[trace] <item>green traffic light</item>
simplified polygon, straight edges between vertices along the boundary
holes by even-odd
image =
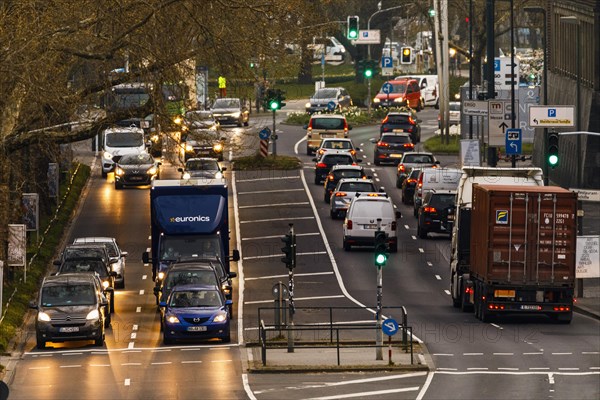
[[[556,166],[558,163],[559,159],[557,155],[553,154],[548,156],[548,164],[552,167]]]
[[[371,69],[367,69],[366,71],[365,69],[364,76],[367,78],[371,78],[373,74],[373,71]]]
[[[275,101],[274,101],[270,103],[270,108],[273,110],[277,110],[279,107],[278,103]]]
[[[350,30],[349,33],[349,38],[352,39],[356,39],[358,35],[357,31],[355,30]]]
[[[434,17],[435,15],[435,11],[434,9],[430,9],[428,10],[428,14],[430,17]]]
[[[376,254],[375,261],[375,262],[377,266],[381,266],[385,265],[387,258],[385,254],[383,254],[379,253],[381,254]]]

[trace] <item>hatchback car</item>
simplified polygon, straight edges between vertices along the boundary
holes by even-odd
[[[352,99],[348,92],[343,87],[328,87],[318,89],[310,98],[305,106],[306,112],[311,113],[325,111],[331,111],[336,109],[348,107],[352,105]]]
[[[394,107],[407,106],[420,112],[424,107],[424,102],[422,98],[420,88],[417,81],[413,79],[401,79],[399,80],[391,80],[383,84],[381,89],[373,100],[373,107]],[[387,83],[392,84],[392,91],[388,93],[384,92],[384,88]]]
[[[240,127],[249,125],[249,109],[243,105],[239,98],[217,98],[212,106],[211,110],[216,120],[221,124],[236,124]]]
[[[329,152],[324,155],[320,159],[312,158],[315,163],[315,170],[314,183],[318,184],[326,178],[329,172],[334,165],[355,165],[363,160],[357,159],[351,154],[347,152],[341,151],[343,152]]]
[[[183,121],[180,145],[180,159],[184,162],[191,158],[204,157],[216,158],[222,161],[224,157],[223,155],[225,144],[225,138],[222,133],[218,122],[210,111],[191,111],[187,112]]]
[[[117,273],[115,280],[116,288],[125,288],[125,273],[126,259],[128,252],[121,250],[115,238],[109,237],[81,237],[74,240],[73,244],[102,244],[106,247],[110,259],[109,260],[111,264],[111,269]]]
[[[156,297],[156,305],[160,304],[161,301],[166,302],[169,294],[173,288],[178,285],[193,284],[207,284],[221,287],[221,283],[213,266],[209,263],[186,263],[173,264],[166,272],[164,279],[154,289],[154,293]]]
[[[407,177],[409,172],[414,168],[418,168],[437,167],[439,163],[433,154],[428,152],[412,152],[404,154],[397,167],[397,172],[396,187],[401,188],[403,182]]]
[[[223,179],[224,177],[223,171],[226,171],[226,167],[221,167],[218,161],[213,158],[193,158],[187,160],[184,168],[178,168],[178,170],[181,174],[182,179],[198,178],[211,179]]]
[[[44,349],[47,342],[59,342],[81,340],[93,340],[96,346],[103,346],[105,338],[105,312],[108,301],[97,288],[89,274],[65,274],[63,275],[46,277],[42,283],[37,301],[31,302],[29,306],[37,311],[35,327],[36,333],[36,345],[38,349]]]
[[[357,165],[334,165],[330,171],[325,179],[324,186],[324,201],[329,204],[332,191],[333,191],[340,179],[345,178],[352,178],[371,179],[371,176],[367,176],[363,166]]]
[[[344,115],[338,114],[318,114],[316,115],[312,115],[308,124],[303,127],[307,130],[306,142],[307,140],[306,154],[309,155],[313,154],[320,146],[323,139],[328,138],[348,138],[349,132],[352,128],[348,123]]]
[[[414,194],[419,174],[421,170],[420,168],[413,168],[409,170],[409,171],[406,177],[402,182],[401,187],[401,200],[403,204],[412,204],[414,198]]]
[[[378,141],[375,137],[370,141],[376,144],[374,152],[374,164],[379,165],[383,162],[392,162],[397,164],[406,152],[410,152],[414,151],[414,145],[411,140],[409,134],[403,133],[383,133]]]
[[[427,234],[432,232],[437,233],[452,234],[452,229],[455,206],[456,191],[444,190],[438,191],[434,190],[427,193],[423,201],[423,205],[419,208],[418,215],[417,235],[423,239],[427,238]]]
[[[164,309],[164,315],[161,321],[164,344],[170,344],[175,340],[198,339],[208,339],[217,338],[226,343],[230,342],[230,315],[228,310],[232,303],[231,299],[227,301],[216,285],[187,285],[175,286],[171,292],[166,302],[161,302],[160,306]]]
[[[346,212],[352,200],[356,195],[357,193],[366,192],[377,192],[378,190],[372,179],[350,178],[344,178],[339,180],[338,184],[332,193],[330,203],[330,215],[332,219],[336,219],[342,217]],[[379,191],[384,191],[381,188]]]
[[[74,243],[65,246],[58,259],[53,261],[53,265],[60,266],[64,260],[75,258],[100,258],[107,266],[110,271],[115,271],[115,266],[111,265],[117,262],[114,258],[111,258],[108,248],[104,243]]]
[[[317,158],[319,158],[324,154],[329,151],[347,151],[356,157],[356,153],[361,148],[355,147],[351,139],[339,138],[326,138],[323,139],[319,148],[317,149],[316,154]]]
[[[380,135],[386,132],[401,133],[410,133],[411,141],[415,144],[420,142],[421,134],[419,125],[415,115],[409,111],[404,111],[400,112],[389,112],[385,118],[382,121],[380,129]]]
[[[155,160],[149,153],[144,152],[137,154],[129,154],[123,155],[115,165],[114,173],[115,179],[114,183],[116,191],[126,186],[132,186],[147,185],[151,184],[154,179],[159,179],[161,162]]]

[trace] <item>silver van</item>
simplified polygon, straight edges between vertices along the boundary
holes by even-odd
[[[432,190],[457,190],[459,181],[462,174],[461,169],[449,168],[424,168],[420,173],[416,183],[414,195],[414,216],[417,217],[419,208],[422,204],[423,199],[426,193]]]

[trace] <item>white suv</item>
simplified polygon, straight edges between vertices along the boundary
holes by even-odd
[[[352,246],[369,246],[374,245],[375,233],[379,228],[387,233],[390,252],[396,252],[398,247],[397,240],[397,221],[401,216],[401,212],[396,210],[390,197],[384,193],[357,193],[350,203],[343,225],[343,246],[345,251],[350,251]]]
[[[108,173],[112,171],[116,162],[125,154],[139,154],[146,150],[144,139],[144,133],[143,129],[135,127],[116,127],[105,129],[102,134],[103,145],[102,160],[102,176],[106,177]]]

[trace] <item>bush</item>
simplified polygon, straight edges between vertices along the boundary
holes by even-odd
[[[424,143],[424,148],[428,151],[434,153],[447,153],[458,154],[459,150],[460,142],[460,135],[450,135],[448,144],[443,144],[441,135],[436,135],[428,139]]]

